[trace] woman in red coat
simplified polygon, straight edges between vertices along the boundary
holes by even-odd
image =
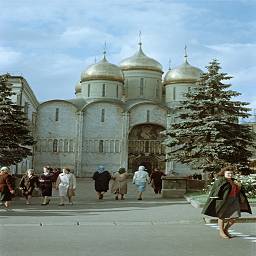
[[[241,212],[247,212],[251,214],[251,209],[246,196],[244,192],[243,188],[240,183],[233,179],[233,174],[236,170],[236,168],[232,166],[228,166],[221,169],[221,170],[217,175],[217,177],[213,185],[207,201],[202,211],[202,214],[218,218],[219,234],[221,238],[227,239],[231,238],[228,230],[236,221],[241,215]]]
[[[0,197],[2,202],[6,208],[10,208],[10,201],[11,201],[14,194],[15,193],[14,188],[12,177],[9,172],[10,172],[10,169],[7,167],[2,167],[0,170]]]

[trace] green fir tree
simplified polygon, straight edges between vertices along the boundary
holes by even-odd
[[[186,100],[180,103],[178,107],[174,110],[176,122],[170,125],[166,132],[167,138],[165,142],[168,152],[168,159],[185,164],[195,169],[200,169],[206,171],[217,171],[222,167],[228,164],[236,165],[240,169],[248,167],[249,159],[252,155],[251,149],[256,146],[253,142],[255,137],[250,127],[239,123],[239,118],[248,118],[250,109],[246,107],[248,103],[232,100],[241,93],[227,89],[232,85],[223,83],[233,78],[232,77],[220,72],[221,67],[217,60],[213,60],[207,67],[208,72],[202,74],[197,84],[196,88],[185,94]]]
[[[13,103],[10,97],[16,93],[12,93],[12,85],[8,82],[9,74],[6,75],[1,75],[0,78],[0,166],[7,166],[15,164],[21,161],[28,156],[32,154],[31,149],[28,147],[33,145],[34,141],[29,128],[29,124],[24,112],[23,107]]]

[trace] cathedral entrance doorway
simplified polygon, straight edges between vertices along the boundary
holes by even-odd
[[[128,146],[128,168],[129,172],[134,172],[139,168],[137,167],[141,165],[145,166],[148,172],[151,173],[154,168],[159,168],[163,170],[165,169],[165,146],[161,144],[163,140],[163,136],[159,133],[165,129],[161,126],[152,124],[141,124],[133,127],[129,134],[128,141],[129,141]]]

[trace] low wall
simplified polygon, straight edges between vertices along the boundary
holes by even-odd
[[[180,198],[184,197],[184,194],[188,192],[199,191],[203,190],[205,187],[205,181],[203,180],[198,180],[188,179],[187,177],[171,176],[166,176],[162,178],[163,182],[162,195],[163,198]]]

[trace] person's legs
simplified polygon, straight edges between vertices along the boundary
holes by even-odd
[[[229,233],[228,230],[234,223],[235,225],[236,219],[229,219],[226,224],[225,223],[224,230],[225,234],[231,238],[232,237]]]
[[[218,218],[219,233],[219,234],[221,238],[227,239],[230,237],[226,235],[224,231],[224,219],[222,219]]]
[[[31,200],[32,196],[31,195],[27,195],[26,198],[26,204],[29,205],[31,204]]]
[[[124,194],[120,194],[121,196],[121,200],[124,200]]]
[[[62,206],[64,205],[64,196],[60,196],[60,201],[59,205]]]
[[[142,192],[139,191],[138,194],[138,200],[142,200]]]
[[[6,201],[5,200],[4,205],[6,208],[10,208],[11,204],[11,201]]]
[[[73,200],[71,195],[68,196],[69,204],[73,204]]]

